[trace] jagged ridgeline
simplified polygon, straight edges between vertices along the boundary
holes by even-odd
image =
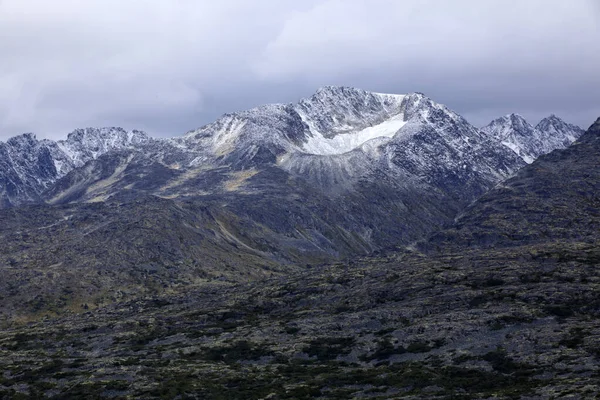
[[[521,169],[513,176],[489,191],[461,213],[451,228],[433,235],[423,246],[430,250],[439,249],[484,248],[510,247],[541,244],[548,246],[557,259],[564,258],[587,259],[596,263],[600,262],[600,252],[598,246],[600,227],[600,153],[600,118],[586,133],[566,149],[540,156],[530,167]],[[562,256],[560,250],[564,245],[571,249]]]
[[[0,262],[8,292],[5,310],[21,307],[45,310],[49,301],[64,297],[52,310],[90,298],[114,300],[115,293],[134,293],[217,280],[238,281],[285,273],[312,265],[366,254],[392,246],[409,244],[450,223],[463,208],[543,153],[566,146],[582,134],[580,129],[551,116],[532,129],[512,115],[479,130],[453,111],[419,93],[403,95],[374,93],[346,87],[325,87],[296,104],[274,104],[225,115],[213,123],[172,139],[154,139],[142,132],[112,128],[76,130],[63,141],[38,140],[30,133],[0,143],[0,197],[1,201]]]

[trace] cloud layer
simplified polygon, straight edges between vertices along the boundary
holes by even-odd
[[[371,90],[400,93],[420,91],[462,113],[475,124],[483,124],[494,117],[511,112],[521,112],[533,122],[552,112],[586,128],[600,113],[600,50],[600,8],[595,0],[560,1],[550,0],[455,0],[335,0],[293,1],[283,0],[159,1],[125,0],[80,1],[0,0],[0,140],[30,130],[42,137],[62,138],[73,128],[89,126],[119,126],[143,129],[156,136],[175,136],[213,120],[221,114],[270,102],[291,102],[311,94],[317,87],[328,84],[353,86]]]

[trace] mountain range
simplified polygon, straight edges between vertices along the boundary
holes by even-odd
[[[218,190],[210,186],[196,191],[174,190],[204,170],[225,167],[237,171],[272,165],[305,179],[312,185],[326,187],[329,192],[341,192],[373,174],[397,175],[433,181],[436,174],[469,175],[483,181],[497,181],[511,174],[523,165],[517,158],[528,162],[557,148],[565,148],[584,132],[580,128],[566,123],[553,115],[543,120],[534,128],[519,115],[513,114],[497,119],[479,131],[456,113],[418,93],[403,95],[378,94],[345,87],[323,87],[311,97],[294,104],[272,104],[237,113],[227,114],[211,124],[171,139],[153,139],[141,131],[126,131],[120,128],[79,129],[69,134],[65,141],[37,140],[33,134],[22,134],[0,144],[2,171],[0,190],[3,207],[35,203],[57,203],[55,185],[70,172],[76,170],[106,154],[129,151],[135,155],[133,163],[157,163],[170,170],[168,176],[162,177],[168,188],[146,190],[152,193],[178,197]],[[500,144],[516,153],[519,157],[511,156]],[[428,158],[440,156],[435,161]],[[477,171],[469,173],[473,166]]]
[[[528,163],[532,162],[540,156],[548,153],[556,149],[563,149],[567,147],[579,137],[583,134],[583,129],[563,121],[554,115],[543,119],[537,126],[533,127],[521,116],[517,114],[511,114],[492,121],[490,124],[482,128],[482,131],[500,141],[504,145],[508,147],[521,157]]]
[[[154,139],[142,132],[111,128],[75,130],[64,141],[37,140],[33,134],[20,135],[0,144],[0,191],[4,210],[0,210],[0,266],[4,266],[3,290],[12,294],[18,286],[18,295],[2,298],[3,317],[9,319],[23,312],[56,311],[91,299],[98,304],[115,301],[128,293],[155,293],[165,287],[195,285],[213,281],[237,282],[280,274],[414,243],[448,224],[471,203],[543,153],[566,146],[584,132],[552,115],[533,128],[515,114],[494,121],[480,130],[453,111],[419,93],[404,95],[374,93],[352,88],[328,86],[296,104],[276,104],[224,115],[213,123],[171,139]]]
[[[161,241],[149,244],[145,231],[158,231],[166,237],[168,228],[181,227],[157,254],[179,251],[177,240],[190,240],[183,229],[192,229],[201,222],[193,219],[216,210],[205,202],[211,195],[231,211],[222,194],[204,195],[203,200],[177,200],[148,195],[149,189],[133,195],[118,191],[105,201],[21,207],[4,210],[2,240],[24,255],[13,261],[12,270],[29,270],[30,277],[19,280],[5,268],[2,272],[14,286],[1,289],[4,310],[10,303],[16,316],[0,332],[0,395],[9,398],[131,398],[326,399],[366,398],[449,399],[514,399],[597,398],[600,394],[600,314],[599,291],[600,163],[600,119],[568,147],[542,155],[528,165],[517,153],[501,143],[502,152],[521,159],[522,166],[461,209],[447,225],[405,247],[320,265],[303,265],[232,284],[218,278],[192,284],[185,282],[186,273],[197,274],[201,268],[163,265],[163,271],[119,268],[113,261],[73,268],[83,245],[68,253],[58,247],[55,256],[70,263],[71,269],[41,263],[36,246],[50,237],[59,242],[62,234],[77,226],[81,242],[93,247],[120,236],[106,247],[127,257],[137,254],[125,244],[135,244],[142,261]],[[24,318],[25,307],[5,300],[19,295],[26,304],[28,279],[37,281],[38,290],[54,285],[61,293],[27,304],[47,313]],[[427,122],[421,139],[442,131],[447,143],[465,136]],[[93,295],[95,286],[115,295],[110,304],[79,303]],[[295,178],[314,194],[324,189],[318,181]],[[234,275],[259,269],[249,264],[235,271],[221,263],[218,269]],[[409,149],[437,149],[440,139],[405,147]],[[294,175],[278,167],[254,165],[257,170],[282,171],[287,180]],[[79,273],[78,281],[60,281],[69,269]],[[123,282],[133,283],[133,274],[138,274],[138,286],[126,292]],[[424,175],[427,189],[442,187]],[[205,224],[199,238],[207,239],[211,224]],[[333,194],[330,206],[335,210],[340,193]],[[156,285],[156,292],[141,291],[141,287]],[[284,179],[262,189],[275,190]],[[128,160],[132,153],[125,152],[118,160]],[[93,264],[93,254],[85,254],[89,263]],[[7,240],[9,234],[22,236]]]

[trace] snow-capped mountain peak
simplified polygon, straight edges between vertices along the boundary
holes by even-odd
[[[537,130],[545,132],[552,135],[557,135],[566,137],[571,143],[584,133],[584,130],[574,125],[568,123],[564,121],[555,115],[553,114],[541,120],[535,128]]]
[[[75,168],[82,166],[87,162],[113,150],[133,149],[142,144],[151,140],[146,133],[139,131],[126,131],[121,128],[88,128],[75,130],[68,135],[67,139],[56,142],[48,139],[38,140],[35,134],[31,133],[22,134],[9,139],[6,143],[0,143],[0,205],[36,201],[41,192],[45,190],[57,180]]]
[[[382,137],[392,137],[405,122],[400,108],[406,95],[375,93],[348,87],[326,86],[319,89],[311,96],[301,100],[296,104],[274,104],[257,107],[249,110],[224,115],[216,121],[186,134],[182,140],[189,146],[206,151],[218,156],[226,156],[243,148],[242,158],[254,158],[257,153],[270,153],[274,156],[289,153],[299,152],[308,154],[327,155],[341,154],[354,150],[370,140]]]
[[[406,95],[375,93],[353,88],[327,86],[319,89],[312,97],[300,101],[294,108],[308,129],[308,136],[306,142],[300,147],[300,151],[308,154],[323,155],[333,155],[346,153],[360,147],[368,141],[378,138],[392,138],[406,122],[402,107]]]
[[[327,86],[319,89],[313,96],[301,100],[294,106],[294,110],[300,115],[302,119],[313,131],[318,132],[326,138],[331,138],[339,134],[352,133],[381,123],[401,113],[401,105],[405,95],[398,95],[375,93],[353,88],[344,87]]]
[[[484,132],[491,135],[497,139],[503,141],[516,133],[525,136],[530,135],[533,131],[533,126],[528,123],[522,115],[518,114],[512,113],[496,119],[486,126],[482,128]]]
[[[139,130],[127,131],[119,127],[105,127],[103,128],[93,128],[77,129],[68,134],[67,140],[57,141],[59,147],[76,167],[82,165],[86,162],[112,150],[132,148],[142,143],[148,142],[150,138],[146,133]]]
[[[37,144],[37,139],[35,134],[33,133],[25,133],[18,135],[11,138],[7,140],[7,144],[8,144],[15,147],[27,145],[35,145],[36,142]]]
[[[392,140],[403,140],[420,131],[420,126],[426,124],[445,134],[453,146],[462,146],[463,141],[482,141],[482,134],[459,115],[441,104],[435,102],[421,93],[401,94],[391,94],[372,92],[354,88],[335,86],[326,86],[319,89],[311,96],[301,100],[296,104],[275,104],[258,107],[249,110],[224,115],[215,122],[188,133],[181,139],[174,139],[178,144],[204,153],[203,159],[222,157],[229,162],[236,165],[275,160],[285,154],[301,154],[323,156],[336,156],[355,151],[374,150]],[[469,132],[462,135],[456,134],[465,128]]]
[[[485,133],[493,137],[522,157],[527,163],[531,163],[538,157],[555,149],[561,149],[566,147],[576,140],[584,132],[581,128],[567,123],[554,115],[544,118],[535,128],[530,124],[519,114],[510,114],[497,119],[481,129]]]
[[[372,176],[386,176],[390,183],[404,185],[406,179],[450,187],[449,182],[477,182],[479,189],[504,178],[539,155],[558,147],[563,147],[579,136],[578,128],[565,123],[555,116],[549,117],[533,128],[519,115],[511,114],[496,120],[480,131],[458,114],[421,93],[387,94],[340,86],[326,86],[295,104],[270,104],[243,111],[226,114],[213,122],[177,138],[165,139],[150,139],[144,132],[113,127],[76,129],[63,141],[37,140],[33,134],[25,134],[0,144],[0,161],[6,173],[0,175],[0,197],[4,189],[9,204],[36,201],[41,193],[72,170],[113,151],[135,151],[137,161],[156,164],[180,174],[183,169],[228,167],[234,170],[259,169],[263,167],[276,167],[330,190],[335,186],[341,191],[350,189],[358,182]]]
[[[435,102],[421,93],[399,94],[389,94],[368,92],[359,89],[327,87],[319,90],[315,96],[302,101],[294,107],[309,128],[310,136],[301,149],[304,153],[319,155],[338,155],[362,148],[366,143],[377,139],[377,145],[384,144],[393,138],[400,139],[411,136],[416,130],[412,129],[401,129],[409,122],[413,125],[428,124],[440,128],[451,125],[468,125],[467,121],[445,106]],[[478,136],[479,132],[474,132],[472,136]]]

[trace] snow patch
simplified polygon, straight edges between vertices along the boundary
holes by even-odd
[[[343,154],[351,151],[374,139],[381,138],[391,138],[406,124],[403,114],[399,114],[377,125],[373,126],[354,132],[339,134],[332,138],[325,138],[323,134],[317,131],[314,126],[301,115],[304,121],[308,125],[312,135],[302,147],[302,151],[306,153],[318,155],[330,155]]]
[[[516,144],[512,142],[508,141],[502,141],[501,143],[505,146],[512,150],[512,151],[518,155],[523,158],[523,159],[527,164],[531,164],[534,160],[530,155],[524,154],[523,150]]]

